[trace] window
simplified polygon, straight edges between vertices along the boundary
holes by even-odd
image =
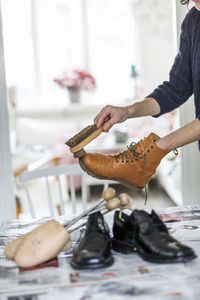
[[[23,91],[23,95],[27,97],[27,102],[35,84],[35,68],[34,61],[33,42],[32,38],[31,15],[31,1],[28,0],[24,1],[3,0],[1,4],[2,4],[2,17],[3,25],[4,47],[4,51],[6,71],[6,78],[8,87],[17,87],[17,91]]]
[[[17,86],[18,98],[18,105],[22,107],[48,105],[62,106],[67,100],[67,92],[59,88],[53,81],[54,77],[66,70],[70,70],[75,68],[87,70],[93,74],[97,82],[97,90],[93,95],[85,94],[84,99],[97,103],[119,103],[129,96],[129,85],[131,66],[136,63],[135,44],[135,28],[131,5],[132,1],[128,0],[41,0],[2,0],[2,7],[6,66],[7,81],[8,86]]]

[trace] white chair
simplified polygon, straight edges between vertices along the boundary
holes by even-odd
[[[85,182],[85,177],[87,176],[82,170],[78,164],[71,164],[67,165],[62,165],[43,168],[32,171],[27,171],[20,174],[20,181],[23,182],[30,212],[32,218],[36,218],[36,212],[34,208],[34,197],[38,195],[31,196],[29,189],[29,185],[28,182],[34,179],[39,179],[44,178],[44,185],[45,183],[50,215],[52,216],[56,216],[56,208],[54,196],[52,194],[52,185],[55,187],[56,184],[58,190],[60,211],[61,215],[65,214],[64,204],[64,200],[71,201],[72,213],[76,213],[76,191],[74,179],[74,175],[80,175],[81,179],[81,193],[82,209],[84,210],[86,209],[87,195],[87,186]]]
[[[34,197],[41,197],[41,195],[31,195],[29,182],[35,179],[43,179],[45,187],[48,203],[50,215],[53,217],[58,214],[57,209],[55,203],[55,195],[56,194],[52,195],[52,189],[57,190],[57,194],[56,198],[59,198],[60,215],[66,214],[64,202],[71,202],[72,213],[75,214],[77,213],[77,193],[75,185],[75,176],[79,175],[81,182],[81,199],[82,208],[83,212],[86,209],[88,197],[90,194],[89,190],[88,179],[89,175],[84,172],[78,164],[71,164],[67,165],[61,165],[37,169],[33,171],[27,171],[20,174],[19,179],[24,185],[26,195],[30,212],[32,218],[36,218],[36,210],[34,207]],[[108,188],[108,183],[104,181],[99,180],[99,184],[103,184],[103,189]],[[35,184],[36,185],[38,181],[36,181]],[[37,184],[41,184],[41,182]],[[101,195],[98,196],[101,197]]]

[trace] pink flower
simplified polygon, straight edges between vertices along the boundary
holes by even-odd
[[[74,70],[70,72],[65,72],[61,77],[57,78],[54,79],[54,83],[55,82],[62,88],[69,88],[67,89],[74,88],[80,88],[87,91],[94,91],[96,88],[96,82],[94,78],[89,72],[81,70]]]

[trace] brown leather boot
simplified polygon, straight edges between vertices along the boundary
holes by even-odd
[[[95,153],[86,153],[83,157],[79,158],[79,163],[82,169],[92,176],[96,178],[116,181],[126,185],[141,188],[145,187],[155,172],[157,167],[164,156],[168,154],[168,152],[156,146],[155,141],[161,138],[152,132],[148,137],[144,139],[137,143],[131,143],[127,150],[123,152],[116,155],[106,155]]]

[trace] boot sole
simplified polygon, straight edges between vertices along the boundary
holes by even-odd
[[[131,245],[127,243],[113,238],[112,243],[112,247],[114,251],[125,254],[136,253],[138,253],[139,256],[146,261],[147,261],[155,263],[186,263],[198,257],[195,254],[182,257],[172,258],[166,258],[146,253],[139,247],[138,246],[137,241],[136,243]],[[138,250],[133,250],[136,249]]]
[[[95,178],[103,180],[111,180],[116,181],[128,187],[129,188],[134,188],[138,190],[141,190],[145,187],[139,187],[130,183],[128,183],[118,178],[111,178],[100,176],[93,172],[89,169],[87,167],[84,163],[80,157],[79,162],[79,163],[81,167],[88,175],[93,177],[94,178]]]

